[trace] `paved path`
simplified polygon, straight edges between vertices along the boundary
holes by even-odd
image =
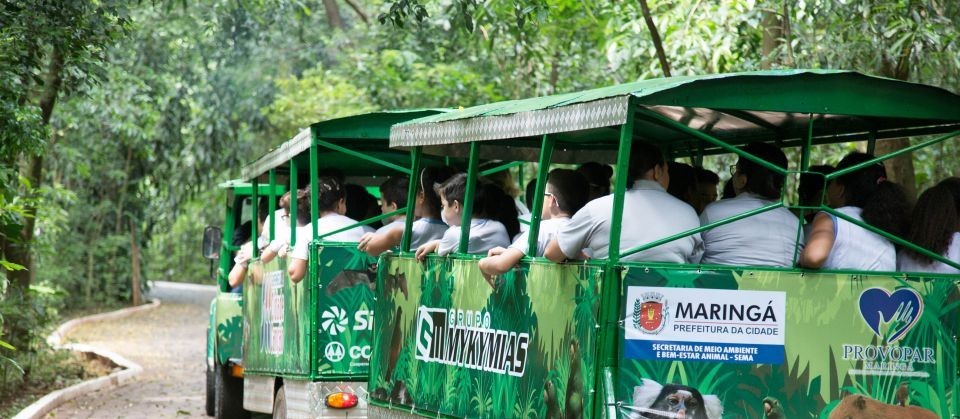
[[[215,287],[161,282],[154,282],[149,298],[160,298],[163,304],[157,309],[134,314],[127,318],[93,323],[78,327],[67,336],[65,341],[91,344],[117,353],[143,366],[144,371],[135,382],[117,389],[95,392],[66,403],[49,414],[47,418],[98,418],[110,419],[129,418],[133,419],[162,418],[207,418],[204,413],[205,370],[204,365],[206,328],[209,304],[215,293]]]

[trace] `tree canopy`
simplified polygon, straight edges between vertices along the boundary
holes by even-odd
[[[145,279],[201,281],[209,277],[198,248],[203,226],[221,224],[219,182],[238,176],[240,166],[294,135],[302,127],[319,120],[378,109],[470,106],[493,101],[573,91],[665,75],[658,48],[674,75],[714,73],[770,68],[838,68],[926,83],[960,92],[959,2],[942,0],[777,2],[761,0],[699,1],[477,0],[239,0],[124,2],[111,0],[50,2],[30,0],[0,4],[0,267],[12,287],[0,287],[8,293],[45,287],[55,294],[53,309],[63,304],[92,305],[129,299],[133,246],[143,246]],[[950,142],[915,155],[918,188],[958,171],[957,147]],[[31,346],[29,315],[16,316],[16,298],[3,298],[3,334],[20,346]],[[835,164],[839,150],[823,148],[816,157]],[[651,35],[651,25],[657,30],[659,43]]]

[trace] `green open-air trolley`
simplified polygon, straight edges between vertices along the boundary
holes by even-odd
[[[616,164],[609,259],[557,264],[541,258],[526,258],[492,289],[477,268],[478,255],[467,255],[465,239],[458,254],[416,261],[406,240],[401,251],[380,257],[369,387],[372,417],[598,418],[641,417],[659,412],[635,394],[646,386],[685,385],[717,398],[726,418],[773,417],[782,410],[786,417],[827,417],[847,393],[862,394],[889,406],[905,390],[911,403],[939,417],[955,417],[960,411],[957,334],[960,294],[957,275],[814,270],[624,262],[621,258],[676,239],[780,207],[806,211],[826,211],[882,235],[900,246],[916,246],[824,206],[802,207],[788,200],[800,174],[809,173],[811,147],[824,144],[865,140],[871,149],[877,139],[921,137],[910,147],[864,164],[872,164],[960,135],[960,96],[933,87],[841,71],[799,70],[656,79],[581,92],[484,105],[397,124],[391,131],[390,147],[412,150],[414,173],[423,157],[434,155],[466,157],[469,162],[462,237],[468,237],[470,206],[481,157],[539,162],[529,244],[533,250],[549,164],[597,161]],[[636,139],[658,145],[671,159],[733,153],[788,177],[780,202],[627,250],[619,247],[622,209],[631,146]],[[674,318],[660,313],[664,333],[639,333],[637,324],[647,303],[657,303],[675,315],[690,315],[702,304],[720,303],[771,309],[775,317],[763,316],[764,324],[750,320],[691,336],[670,332]],[[787,171],[736,148],[756,141],[801,150],[801,163]],[[913,322],[873,322],[869,310],[906,312]],[[869,293],[875,305],[861,307],[861,298]],[[960,264],[931,255],[955,268]],[[825,182],[843,173],[822,176]]]

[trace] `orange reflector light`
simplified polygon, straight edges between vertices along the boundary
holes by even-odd
[[[234,377],[241,378],[242,378],[244,373],[244,369],[242,365],[239,365],[235,364],[230,367],[230,375]]]
[[[354,393],[340,392],[330,394],[326,398],[326,405],[331,408],[338,409],[346,409],[356,407],[358,404],[358,398]]]

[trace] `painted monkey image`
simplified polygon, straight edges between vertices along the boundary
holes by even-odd
[[[373,270],[342,270],[329,284],[326,288],[326,294],[331,297],[342,289],[351,288],[357,285],[362,284],[368,287],[371,291],[375,290],[376,284],[376,271],[374,266]]]
[[[557,400],[556,388],[550,379],[547,379],[544,385],[544,392],[543,399],[546,406],[546,413],[543,419],[562,419],[562,414],[558,399]]]
[[[868,397],[861,395],[852,394],[844,397],[827,418],[832,419],[937,419],[939,417],[931,411],[917,406],[906,406],[890,405]]]
[[[581,364],[578,340],[575,338],[571,340],[570,349],[570,367],[568,380],[566,390],[566,398],[565,419],[581,419],[583,416],[583,378],[581,370]]]
[[[722,403],[716,395],[708,395],[704,396],[695,388],[688,386],[673,384],[662,385],[650,379],[642,379],[642,385],[634,388],[632,412],[630,416],[635,419],[641,418],[656,419],[682,418],[701,419],[720,419],[723,412]]]
[[[763,399],[763,403],[764,419],[786,419],[785,411],[784,411],[783,407],[778,399],[769,396]]]

